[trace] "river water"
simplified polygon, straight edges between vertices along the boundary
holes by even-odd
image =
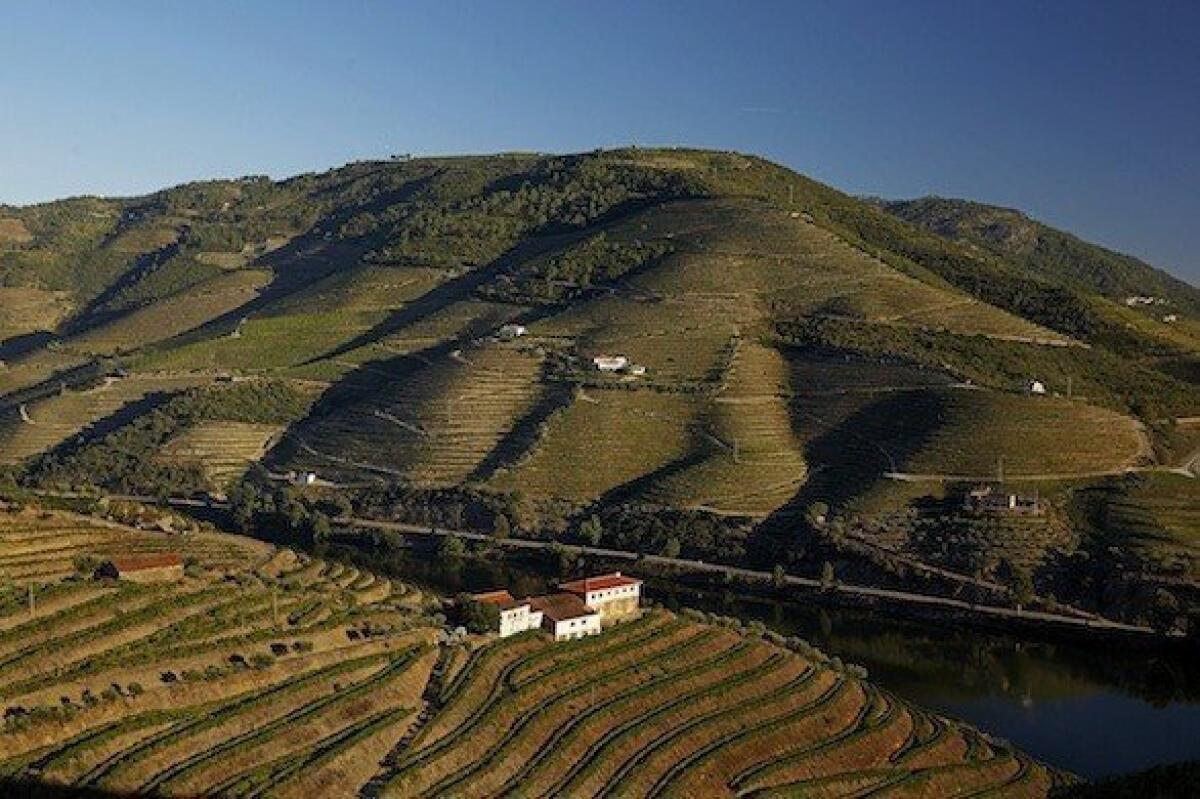
[[[822,608],[803,601],[780,601],[687,588],[665,581],[649,580],[645,592],[649,598],[673,608],[686,606],[760,621],[782,634],[801,636],[828,653],[867,668],[873,681],[908,699],[1007,740],[1046,763],[1092,779],[1186,759],[1200,759],[1200,663],[1193,657],[1122,651],[1083,644],[1024,640],[1006,635],[895,618],[882,610]],[[518,596],[544,592],[554,581],[546,567],[537,563],[467,559],[450,568],[430,558],[410,554],[387,557],[382,564],[397,576],[450,593],[506,587]]]

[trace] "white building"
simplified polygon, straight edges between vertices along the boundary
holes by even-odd
[[[1028,393],[1039,395],[1045,395],[1047,392],[1046,386],[1042,381],[1034,379],[1026,381],[1025,388]]]
[[[587,606],[598,612],[602,622],[610,623],[634,616],[639,612],[642,581],[615,572],[610,574],[595,576],[560,584],[560,590],[576,596]]]
[[[542,615],[542,627],[551,633],[555,641],[571,640],[598,634],[602,631],[600,613],[588,605],[578,596],[572,593],[559,593],[531,598],[530,603],[532,610]]]
[[[526,335],[527,329],[524,325],[511,323],[500,326],[498,332],[500,337],[506,339],[518,338]]]
[[[499,624],[497,632],[503,638],[543,626],[543,612],[531,608],[531,600],[516,600],[506,589],[473,595],[472,599],[496,606],[499,611]]]
[[[626,368],[629,362],[628,357],[621,355],[613,356],[597,356],[592,359],[593,365],[597,370],[607,372],[616,372]]]

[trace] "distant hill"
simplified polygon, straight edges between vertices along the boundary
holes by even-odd
[[[929,196],[911,200],[879,201],[880,206],[897,217],[950,239],[967,243],[990,251],[1042,279],[1066,282],[1117,301],[1138,296],[1153,296],[1168,299],[1173,307],[1191,312],[1200,311],[1200,289],[1134,257],[1115,252],[1039,222],[1016,210],[965,200]]]
[[[1140,264],[1015,217],[1009,233],[952,235],[922,218],[913,222],[760,158],[727,151],[628,148],[571,155],[512,154],[361,162],[277,182],[260,177],[192,183],[132,199],[81,198],[0,211],[0,309],[0,358],[0,461],[25,469],[26,480],[132,491],[227,490],[245,473],[254,481],[305,469],[343,487],[405,486],[387,512],[491,520],[501,506],[515,528],[572,532],[595,514],[621,546],[732,560],[754,558],[804,567],[845,556],[841,537],[831,550],[795,535],[818,506],[848,524],[902,515],[875,538],[889,546],[868,568],[901,552],[1012,580],[1017,565],[1054,579],[1075,569],[1086,549],[1101,569],[1112,557],[1104,509],[1072,506],[1074,485],[1121,478],[1128,469],[1186,472],[1196,466],[1200,321],[1192,289]],[[952,512],[960,485],[1000,474],[1057,498],[1052,517],[1015,535],[985,527],[973,549],[947,546],[911,514]],[[1127,491],[1155,520],[1136,547],[1172,575],[1191,574],[1192,544],[1171,532],[1188,527],[1169,513],[1175,482]],[[245,413],[231,382],[291,385],[303,399],[277,414]],[[1161,295],[1168,304],[1130,307],[1124,293]],[[598,356],[623,356],[626,368],[602,372]],[[471,515],[483,495],[488,513]]]

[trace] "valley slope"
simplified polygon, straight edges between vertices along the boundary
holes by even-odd
[[[592,537],[629,548],[814,570],[827,560],[842,575],[894,582],[909,580],[904,559],[920,560],[1140,619],[1163,603],[1191,604],[1197,575],[1194,474],[1200,400],[1189,365],[1197,353],[1195,290],[1127,259],[1086,249],[1068,259],[985,243],[909,214],[911,222],[758,158],[728,152],[625,149],[564,156],[526,154],[365,162],[278,182],[259,178],[191,184],[128,200],[81,199],[0,211],[0,269],[6,306],[25,309],[0,315],[0,455],[27,484],[145,492],[230,490],[263,451],[265,470],[250,469],[249,482],[267,492],[290,472],[314,472],[326,490],[402,518],[500,524],[534,535]],[[965,517],[960,510],[963,489],[1000,476],[1015,491],[1040,494],[1046,511],[1032,520]],[[1173,324],[1140,314],[1115,299],[1143,277],[1172,302]],[[1117,505],[1143,520],[1136,534],[1110,523]],[[637,369],[597,370],[599,356],[621,356]],[[257,390],[287,400],[247,413]],[[1115,576],[1127,589],[1115,600],[1100,586]]]

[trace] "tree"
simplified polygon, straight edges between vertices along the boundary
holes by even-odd
[[[491,603],[481,602],[466,594],[461,594],[455,599],[459,612],[459,621],[469,632],[479,634],[497,630],[499,626],[500,616],[499,608]]]
[[[454,502],[447,506],[446,511],[446,523],[449,528],[453,530],[458,530],[462,529],[465,516],[465,512],[462,503]]]
[[[1013,598],[1019,609],[1024,606],[1030,604],[1036,597],[1032,576],[1028,568],[1022,567],[1014,567],[1011,588]]]
[[[681,548],[680,542],[675,537],[669,537],[664,544],[661,552],[662,556],[669,558],[678,558],[680,554]]]
[[[817,501],[809,505],[806,512],[807,519],[813,526],[820,526],[824,525],[828,517],[829,511],[829,505],[823,501]]]
[[[509,537],[511,532],[511,526],[507,515],[503,513],[497,513],[493,519],[492,536],[495,538],[500,539]]]
[[[332,531],[329,518],[324,513],[316,512],[311,518],[311,529],[313,542],[318,544],[326,542],[330,538]]]
[[[450,560],[463,558],[466,554],[466,547],[462,540],[456,536],[448,535],[443,538],[439,548],[439,553],[442,558]]]
[[[823,588],[830,588],[834,586],[836,579],[834,568],[830,562],[825,561],[822,566],[820,580]]]
[[[1178,599],[1168,590],[1160,588],[1155,590],[1152,600],[1153,604],[1151,609],[1153,626],[1163,632],[1168,632],[1179,622],[1180,607]]]
[[[592,546],[596,546],[600,544],[603,536],[603,526],[599,517],[595,514],[591,514],[579,524],[579,535],[585,542]]]
[[[786,584],[786,573],[782,564],[776,564],[773,569],[773,583],[776,588],[783,588]]]

